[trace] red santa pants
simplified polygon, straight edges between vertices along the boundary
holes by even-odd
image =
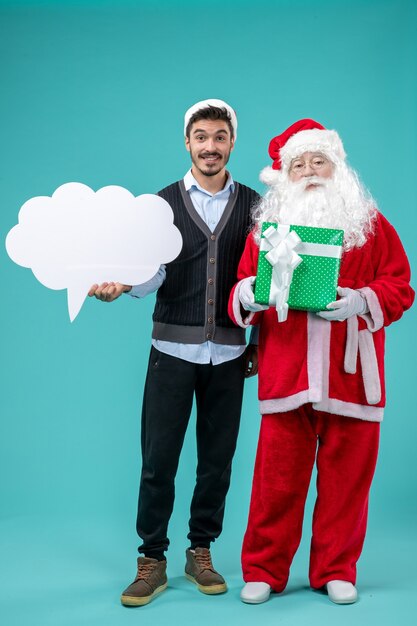
[[[310,560],[310,583],[313,588],[320,588],[331,580],[338,579],[356,583],[356,564],[361,552],[366,532],[368,497],[377,459],[379,436],[379,423],[315,411],[310,403],[293,411],[264,415],[262,420],[255,467],[248,525],[243,544],[242,565],[245,582],[267,582],[275,592],[281,592],[287,584],[291,562],[300,543],[305,502],[315,459],[317,464],[317,498],[314,510]]]

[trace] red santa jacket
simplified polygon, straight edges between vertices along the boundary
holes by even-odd
[[[240,281],[247,277],[256,275],[259,247],[251,233],[248,238],[238,269],[239,281],[232,290],[229,302],[229,315],[236,324],[243,327],[259,323],[259,390],[260,410],[262,414],[288,411],[310,402],[318,410],[373,421],[382,421],[385,402],[384,365],[384,327],[399,319],[414,301],[414,292],[410,285],[410,268],[404,249],[394,228],[379,212],[372,232],[364,246],[345,252],[342,257],[339,286],[360,290],[366,299],[369,313],[342,321],[328,321],[310,312],[290,310],[286,322],[278,323],[276,310],[272,307],[260,313],[247,313],[241,308],[238,296]]]

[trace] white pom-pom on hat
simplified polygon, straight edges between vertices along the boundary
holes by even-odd
[[[260,181],[269,186],[273,186],[277,184],[282,176],[281,170],[274,170],[271,166],[267,166],[262,169],[259,176]]]

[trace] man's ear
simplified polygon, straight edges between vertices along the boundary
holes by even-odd
[[[235,137],[231,138],[231,151],[234,149],[235,139],[233,138]]]
[[[190,141],[189,137],[186,136],[185,139],[185,146],[188,152],[189,151],[190,153]]]

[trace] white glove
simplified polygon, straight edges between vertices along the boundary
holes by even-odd
[[[321,311],[316,314],[327,320],[333,321],[342,321],[354,315],[362,315],[368,312],[369,310],[366,300],[359,291],[353,289],[337,287],[337,291],[341,298],[334,302],[328,304],[326,308],[333,310],[325,311]]]
[[[239,287],[239,299],[241,303],[243,308],[248,311],[255,312],[263,311],[268,309],[270,305],[264,305],[256,303],[255,302],[254,294],[252,286],[255,281],[256,276],[251,276],[253,277],[248,277],[242,280]]]

